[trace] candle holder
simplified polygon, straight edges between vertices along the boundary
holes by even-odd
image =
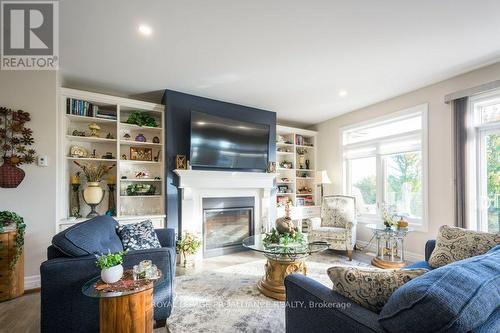
[[[108,196],[108,209],[106,213],[106,215],[113,216],[115,216],[116,213],[115,196],[114,192],[116,187],[116,184],[112,183],[108,183],[107,185],[109,189]]]
[[[80,203],[79,194],[80,184],[78,183],[72,183],[71,186],[72,189],[70,201],[70,217],[79,218],[81,217],[80,210]]]

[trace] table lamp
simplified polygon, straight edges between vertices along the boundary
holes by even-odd
[[[321,170],[316,173],[316,180],[317,184],[320,184],[321,188],[321,200],[322,202],[324,188],[324,184],[331,184],[331,182],[330,178],[329,178],[326,170]]]

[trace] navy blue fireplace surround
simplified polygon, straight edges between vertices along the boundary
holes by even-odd
[[[180,192],[177,187],[178,181],[177,176],[173,171],[175,168],[175,157],[177,154],[186,155],[189,159],[190,149],[190,119],[192,110],[207,113],[216,116],[230,118],[243,121],[269,125],[270,129],[269,142],[269,161],[276,161],[276,113],[259,109],[244,106],[201,97],[187,94],[170,90],[166,90],[163,96],[162,102],[166,107],[166,163],[166,189],[167,227],[181,230]]]

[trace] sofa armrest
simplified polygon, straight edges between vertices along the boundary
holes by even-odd
[[[300,274],[293,274],[286,277],[285,281],[286,291],[286,308],[285,312],[286,328],[286,333],[300,333],[305,332],[312,333],[335,332],[384,332],[378,323],[378,314],[370,311],[335,292],[318,282]]]
[[[155,231],[162,247],[174,247],[175,249],[176,243],[175,234],[175,230],[171,228],[164,228],[160,229],[155,229]]]
[[[428,261],[435,247],[436,241],[434,240],[429,240],[426,242],[425,249],[425,261],[429,262]]]

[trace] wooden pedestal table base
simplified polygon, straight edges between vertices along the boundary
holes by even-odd
[[[118,297],[100,298],[100,333],[149,333],[153,332],[153,289],[148,289],[140,292]]]
[[[404,267],[409,263],[405,261],[389,261],[376,257],[374,257],[371,262],[371,264],[377,267],[385,269],[398,269]]]
[[[300,259],[283,261],[267,258],[267,262],[265,266],[265,274],[257,284],[258,289],[266,296],[279,300],[286,300],[286,294],[284,282],[285,277],[293,273],[300,273],[306,275],[307,269],[305,262],[305,259]]]

